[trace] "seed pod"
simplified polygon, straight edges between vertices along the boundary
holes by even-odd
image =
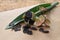
[[[43,11],[40,11],[40,7],[43,7],[47,9],[47,11],[46,11],[47,12],[53,8],[59,3],[57,2],[55,2],[51,4],[52,3],[50,3],[38,5],[34,7],[33,8],[28,10],[29,11],[34,12],[32,13],[36,13],[35,16],[36,18],[36,16],[39,17],[40,15],[45,14],[45,13],[46,12]],[[27,12],[25,12],[21,14],[10,23],[6,29],[10,29],[14,27],[12,26],[14,26],[19,23],[19,22],[24,21],[23,15],[25,15],[23,14]],[[9,25],[12,24],[14,25]],[[39,12],[37,12],[38,10]],[[43,12],[44,12],[44,13],[41,13]]]

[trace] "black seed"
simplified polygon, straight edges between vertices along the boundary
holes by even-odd
[[[28,35],[32,35],[33,34],[32,31],[28,31],[27,33]]]
[[[30,28],[33,30],[37,30],[37,28],[33,27]]]
[[[44,32],[44,29],[42,28],[40,28],[39,31]]]
[[[30,25],[26,24],[28,25],[23,26],[23,33],[27,33],[30,27]]]
[[[24,19],[27,23],[29,20],[26,16]]]
[[[22,29],[14,29],[14,31],[20,31]]]
[[[45,31],[42,33],[49,33],[49,31]]]
[[[14,26],[13,26],[12,30],[16,31],[20,31],[21,30],[21,26],[22,25],[18,24]]]
[[[28,10],[25,14],[25,17],[30,18],[32,18],[32,13],[29,11]]]
[[[35,21],[31,19],[29,20],[29,24],[33,25]]]
[[[22,29],[18,28],[12,28],[12,30],[16,31],[20,31]]]
[[[41,28],[38,30],[44,33],[49,33],[49,31],[45,31],[43,30],[45,29]]]
[[[23,33],[27,33],[29,31],[27,29],[23,29]]]
[[[30,27],[30,25],[26,24],[28,25],[23,26],[23,29],[29,29]]]
[[[29,11],[25,13],[25,18],[24,18],[27,23],[32,17],[32,13]]]

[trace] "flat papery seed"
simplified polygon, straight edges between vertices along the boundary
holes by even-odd
[[[38,20],[36,20],[34,24],[35,26],[39,26],[45,21],[45,17],[42,15],[40,16],[39,16]]]
[[[51,23],[49,19],[46,19],[45,22],[46,25],[49,25]]]
[[[46,24],[42,24],[42,26],[46,26]]]
[[[46,25],[46,28],[50,28],[50,26],[48,25]]]
[[[46,17],[47,17],[47,15],[43,15]]]
[[[46,24],[42,24],[43,27],[46,28],[50,28],[50,26]]]

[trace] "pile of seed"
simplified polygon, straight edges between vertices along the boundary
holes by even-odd
[[[22,27],[23,29],[23,33],[31,35],[33,34],[32,30],[36,30],[34,31],[39,30],[41,32],[46,33],[50,33],[48,32],[50,31],[45,29],[50,28],[49,24],[50,22],[47,18],[45,14],[44,15],[40,15],[40,16],[35,18],[35,20],[33,20],[32,15],[33,17],[32,12],[28,11],[27,13],[26,11],[24,18],[24,22],[20,23],[19,23],[12,28],[12,30],[16,31],[20,31],[21,30],[21,26],[24,26]]]

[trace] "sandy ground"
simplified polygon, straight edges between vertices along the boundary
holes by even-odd
[[[0,40],[60,40],[60,7],[57,7],[50,12],[49,13],[48,15],[51,22],[51,23],[50,27],[51,25],[50,29],[50,33],[49,34],[45,34],[41,32],[37,31],[33,31],[33,35],[22,34],[24,33],[22,31],[16,32],[9,30],[5,30],[5,29],[9,22],[10,22],[15,18],[21,13],[22,13],[23,10],[23,12],[29,9],[30,8],[32,7],[27,7],[25,8],[17,9],[3,12],[0,12]]]
[[[60,0],[0,0],[0,11],[5,11],[15,9],[28,6],[34,5],[40,3],[48,3],[57,1],[60,2]]]
[[[34,5],[42,2],[43,4],[44,1],[31,0],[0,0],[0,11],[5,11],[15,9],[23,7],[28,6]]]

